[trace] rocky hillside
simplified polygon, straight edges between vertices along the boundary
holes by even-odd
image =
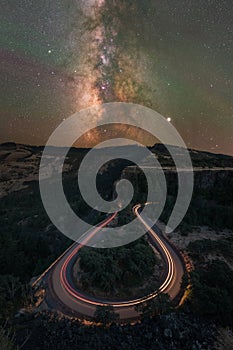
[[[31,146],[12,143],[5,143],[0,145],[0,198],[12,192],[21,190],[28,187],[29,183],[34,181],[38,181],[38,174],[40,161],[43,150],[43,147]],[[197,187],[206,187],[216,185],[222,181],[227,181],[232,178],[233,170],[233,157],[205,152],[200,151],[190,150],[190,154],[195,171],[195,179]],[[123,169],[125,173],[130,174],[134,169],[127,167],[131,164],[127,161],[122,161],[116,160],[111,162],[108,166],[104,166],[101,172],[101,183],[107,191],[106,179],[111,175],[112,181],[116,180],[120,175]],[[149,148],[161,164],[171,180],[176,176],[173,162],[171,157],[164,146],[157,143],[154,147]],[[78,149],[72,148],[69,152],[65,163],[64,172],[73,169],[77,169],[82,159],[88,151],[88,149]],[[54,148],[53,156],[50,160],[51,167],[56,167],[56,163],[59,156],[59,149]],[[135,152],[135,146],[122,146],[124,149],[124,153],[130,157],[130,153]],[[179,148],[174,147],[175,151],[179,154]],[[144,160],[145,164],[148,160]]]
[[[9,319],[5,334],[0,325],[0,348],[1,346],[1,337],[8,338],[11,327],[16,334],[16,342],[19,346],[24,342],[23,350],[40,349],[72,349],[79,347],[85,349],[215,349],[215,342],[218,335],[214,320],[232,327],[231,318],[226,321],[223,313],[218,319],[219,311],[214,315],[212,306],[201,314],[197,306],[206,305],[205,290],[212,291],[213,280],[221,286],[221,290],[225,293],[224,301],[230,313],[232,309],[230,294],[232,289],[231,282],[223,288],[221,279],[217,279],[215,270],[218,269],[228,275],[232,269],[232,254],[233,202],[232,196],[233,188],[233,157],[225,156],[190,150],[195,172],[195,187],[192,203],[182,225],[171,239],[181,250],[186,250],[199,270],[192,276],[194,289],[194,299],[187,298],[190,304],[185,304],[183,308],[174,310],[169,314],[162,315],[135,325],[113,325],[107,328],[94,325],[81,324],[79,320],[63,318],[53,312],[43,313],[28,313],[18,318],[13,317],[22,306],[29,308],[31,301],[29,282],[32,277],[40,274],[72,243],[51,224],[45,212],[40,199],[38,184],[38,171],[43,148],[10,143],[0,145],[0,174],[1,179],[0,196],[1,231],[0,236],[1,247],[0,252],[0,323],[4,326]],[[134,182],[140,180],[142,186],[135,186],[137,199],[142,202],[146,192],[143,175],[135,176],[138,170],[126,161],[117,159],[105,165],[101,170],[97,180],[102,193],[111,199],[113,183],[123,175]],[[77,190],[77,170],[88,149],[73,149],[69,151],[65,164],[64,189],[70,204],[80,214],[87,215],[87,209],[80,200],[80,195]],[[176,198],[176,172],[171,158],[162,145],[155,145],[151,150],[163,166],[168,185],[168,199],[162,218],[165,223]],[[55,168],[59,157],[59,149],[53,148],[53,154],[49,161],[51,168]],[[211,302],[218,306],[219,297],[213,290]],[[210,262],[213,258],[222,260],[226,265]],[[125,146],[124,152],[129,155],[134,149]],[[198,281],[202,281],[205,288],[204,293]],[[213,279],[209,280],[209,268],[212,272]],[[200,260],[200,255],[209,258]],[[221,245],[217,245],[219,240],[223,241]],[[216,348],[225,349],[226,345]],[[122,224],[126,219],[122,217]],[[208,231],[206,226],[212,227]]]

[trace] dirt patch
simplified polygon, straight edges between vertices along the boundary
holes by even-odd
[[[160,222],[159,225],[164,234],[178,249],[182,250],[186,250],[188,244],[197,240],[202,240],[206,239],[215,240],[225,239],[231,236],[233,236],[233,232],[232,231],[227,229],[219,231],[217,231],[213,230],[206,226],[199,227],[195,228],[192,232],[187,232],[187,236],[183,236],[178,230],[173,232],[172,233],[167,235],[163,232],[165,232],[165,226],[164,224]]]

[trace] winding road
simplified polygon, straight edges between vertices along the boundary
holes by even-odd
[[[79,291],[76,287],[72,277],[72,271],[75,260],[76,261],[78,252],[89,240],[93,238],[100,229],[106,226],[118,215],[115,213],[93,229],[87,232],[82,236],[81,243],[73,243],[46,271],[33,283],[33,287],[38,286],[42,281],[46,292],[44,297],[49,308],[54,309],[71,316],[78,316],[83,315],[89,317],[93,317],[97,305],[112,305],[122,320],[135,319],[140,315],[134,310],[136,305],[156,297],[161,292],[169,294],[172,300],[176,297],[180,290],[180,285],[184,271],[182,260],[178,252],[168,241],[157,226],[150,227],[149,219],[144,217],[140,212],[141,205],[137,204],[133,209],[140,222],[148,229],[147,233],[150,243],[158,250],[162,257],[164,262],[165,270],[162,283],[158,289],[152,293],[142,298],[120,301],[106,300],[102,298],[96,298]]]

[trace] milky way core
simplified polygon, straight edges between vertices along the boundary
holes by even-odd
[[[233,35],[232,18],[233,4],[231,0],[215,2],[172,0],[164,2],[157,0],[136,1],[124,0],[115,1],[105,0],[79,0],[67,2],[60,0],[53,2],[33,2],[24,0],[17,2],[3,0],[1,12],[1,97],[2,95],[0,142],[13,141],[28,144],[45,144],[53,130],[64,120],[81,109],[108,102],[130,102],[140,104],[156,110],[175,126],[182,136],[188,147],[220,153],[233,154],[233,111],[232,96],[233,90],[232,39]],[[117,133],[131,137],[139,137],[139,141],[149,145],[157,141],[148,135],[126,128],[121,125],[92,131],[78,142],[78,146],[90,146]],[[101,115],[92,118],[100,119]]]

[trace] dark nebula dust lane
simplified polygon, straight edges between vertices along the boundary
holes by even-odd
[[[45,0],[39,2],[23,0],[19,2],[2,0],[1,16],[1,87],[1,119],[0,142],[13,141],[29,144],[45,144],[52,131],[65,119],[81,109],[97,104],[116,101],[137,103],[150,107],[163,115],[177,128],[188,147],[207,150],[219,153],[233,154],[233,111],[232,92],[233,64],[232,59],[233,47],[232,43],[233,29],[231,14],[233,9],[232,1],[205,2],[201,1],[169,0],[165,2],[148,0],[144,1],[120,0],[116,1],[104,0],[76,0],[50,2]],[[81,140],[80,146],[91,146],[103,138],[117,134],[117,130],[110,129],[96,131]],[[152,144],[155,140],[142,133],[138,139],[145,144]],[[121,133],[133,138],[136,131],[121,127]]]

